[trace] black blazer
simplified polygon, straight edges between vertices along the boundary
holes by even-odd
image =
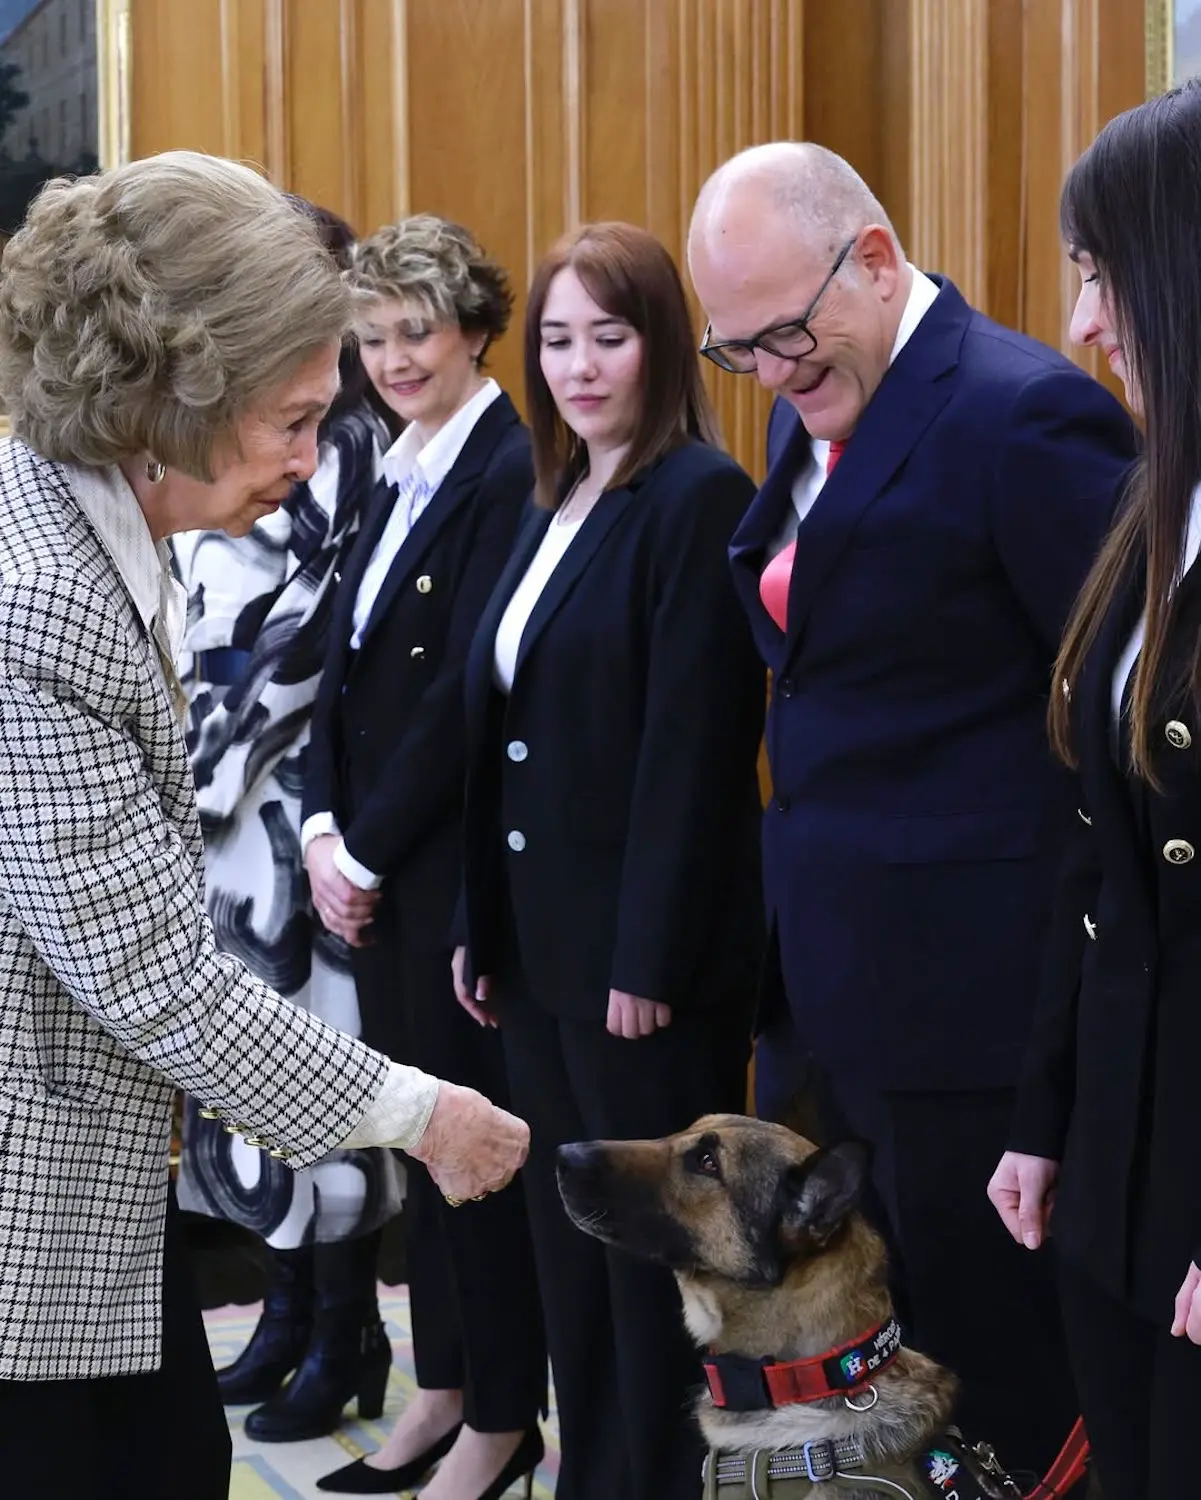
[[[351,856],[385,878],[385,897],[402,903],[408,930],[433,946],[446,946],[461,877],[460,844],[464,778],[463,667],[477,620],[504,566],[533,479],[528,434],[509,398],[502,393],[482,414],[454,465],[401,547],[380,591],[358,652],[350,650],[355,595],[390,512],[395,490],[379,485],[340,582],[323,679],[314,714],[303,801],[305,818],[326,810],[334,813]]]
[[[539,1004],[561,1015],[604,1018],[610,987],[685,1009],[751,995],[762,946],[757,761],[766,683],[729,576],[725,549],[754,489],[732,458],[692,440],[596,504],[541,594],[522,637],[512,692],[507,698],[493,684],[493,649],[499,621],[553,517],[532,511],[477,631],[467,667],[468,763],[465,871],[467,933],[474,973],[503,973],[510,900],[525,980]]]
[[[1160,791],[1125,772],[1127,740],[1118,749],[1112,727],[1111,687],[1115,665],[1143,608],[1142,560],[1104,623],[1079,679],[1072,704],[1081,801],[1074,844],[1063,870],[1044,983],[1011,1139],[1012,1148],[1062,1161],[1052,1228],[1057,1244],[1115,1296],[1127,1296],[1165,1327],[1190,1259],[1201,1259],[1201,1134],[1195,1126],[1201,1040],[1201,777],[1201,714],[1186,694],[1160,699],[1153,726],[1154,766]],[[1201,624],[1201,571],[1195,565],[1182,582],[1166,681],[1181,680]]]

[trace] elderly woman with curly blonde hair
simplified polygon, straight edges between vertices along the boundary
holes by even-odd
[[[317,426],[334,398],[349,296],[311,221],[248,167],[180,151],[88,178],[48,184],[4,253],[0,281],[0,393],[15,435],[0,447],[0,1469],[8,1492],[29,1500],[171,1495],[172,1500],[220,1500],[228,1494],[230,1445],[197,1305],[187,1281],[166,1171],[172,1089],[185,1088],[259,1148],[304,1167],[338,1146],[396,1145],[426,1163],[442,1191],[459,1200],[504,1186],[525,1157],[526,1127],[473,1092],[396,1064],[283,1000],[217,947],[204,907],[201,841],[171,662],[182,621],[164,540],[178,530],[219,527],[243,535],[315,469]],[[54,1425],[71,1443],[36,1443]]]

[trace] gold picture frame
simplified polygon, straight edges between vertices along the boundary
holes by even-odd
[[[1146,93],[1149,98],[1159,94],[1191,77],[1201,76],[1201,0],[1145,0],[1145,18]]]
[[[1145,45],[1146,94],[1149,99],[1165,92],[1172,86],[1174,74],[1174,0],[1145,0]]]

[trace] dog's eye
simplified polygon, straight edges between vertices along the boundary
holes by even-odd
[[[716,1178],[720,1178],[720,1168],[716,1153],[710,1149],[698,1147],[688,1153],[686,1160],[686,1165],[691,1172]]]

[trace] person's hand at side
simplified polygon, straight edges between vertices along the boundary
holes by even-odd
[[[610,990],[609,995],[606,1024],[607,1031],[616,1038],[639,1039],[650,1035],[656,1030],[668,1026],[672,1018],[670,1006],[617,990]]]
[[[1050,1217],[1054,1202],[1054,1190],[1059,1172],[1059,1163],[1047,1158],[1014,1152],[1005,1152],[986,1189],[989,1198],[1014,1240],[1028,1249],[1038,1249],[1048,1235]]]
[[[365,890],[353,884],[337,867],[334,861],[334,853],[340,841],[337,834],[326,834],[313,839],[306,850],[304,860],[309,877],[314,909],[324,926],[353,946],[364,946],[367,940],[363,931],[372,920],[379,898],[379,890]]]
[[[466,958],[466,947],[460,946],[454,950],[452,958],[452,977],[455,994],[459,1003],[478,1024],[494,1028],[498,1025],[497,1017],[490,1007],[491,978],[481,975],[476,982],[474,993],[468,987],[465,980]]]
[[[437,1099],[424,1132],[417,1144],[408,1148],[408,1154],[424,1164],[440,1191],[448,1198],[463,1201],[503,1188],[525,1161],[529,1145],[529,1128],[524,1121],[494,1105],[477,1091],[443,1081],[439,1085]]]
[[[1176,1297],[1174,1318],[1171,1329],[1172,1335],[1176,1337],[1186,1336],[1195,1344],[1201,1344],[1201,1270],[1193,1261]]]

